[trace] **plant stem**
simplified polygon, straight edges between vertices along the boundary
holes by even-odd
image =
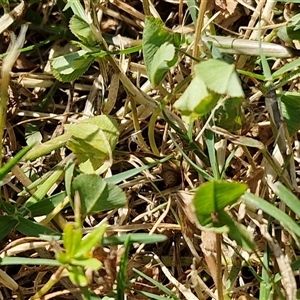
[[[29,299],[32,300],[33,300],[41,298],[44,294],[48,292],[53,286],[55,284],[59,281],[62,276],[62,274],[65,269],[65,267],[60,266],[56,271],[51,277],[45,285],[34,295]]]
[[[159,151],[156,145],[155,138],[155,127],[157,118],[160,114],[161,110],[162,109],[158,106],[155,110],[150,118],[150,120],[148,126],[148,137],[152,153],[158,156],[160,155]]]
[[[6,73],[5,75],[2,68],[2,74],[1,89],[0,108],[0,117],[1,115],[0,122],[0,169],[2,165],[2,156],[3,142],[3,138],[6,121],[7,101],[8,93],[7,91],[9,79],[9,74],[8,77]]]
[[[64,147],[67,142],[72,136],[72,134],[68,132],[66,132],[60,136],[55,137],[55,138],[41,144],[35,147],[27,153],[24,157],[25,160],[34,160],[49,153],[54,150],[56,150],[62,147]]]
[[[150,16],[151,15],[149,3],[148,1],[150,0],[143,0],[142,3],[143,3],[143,7],[144,13],[146,16]]]
[[[217,280],[216,284],[218,295],[218,300],[224,300],[223,290],[222,275],[222,268],[221,253],[221,249],[222,235],[220,234],[216,234],[216,255],[217,273]]]
[[[202,0],[200,3],[199,11],[197,21],[196,27],[194,44],[193,51],[193,57],[197,59],[198,59],[199,55],[199,43],[201,35],[203,24],[204,17],[206,9],[208,2],[207,0]],[[192,64],[195,65],[195,61],[193,61]]]

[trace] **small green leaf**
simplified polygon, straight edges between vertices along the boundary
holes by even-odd
[[[279,28],[276,33],[277,33],[278,38],[282,40],[286,43],[287,46],[291,46],[293,44],[293,40],[289,37],[288,30],[288,28],[285,23],[284,25]]]
[[[56,57],[51,60],[51,66],[52,72],[56,79],[63,82],[76,80],[78,78],[87,71],[90,66],[95,58],[92,56],[83,56],[89,53],[84,50],[79,50],[79,51]]]
[[[85,63],[84,55],[88,53],[84,50],[81,50],[74,52],[60,56],[53,58],[51,62],[51,65],[54,70],[60,74],[65,75],[69,75],[74,72],[75,68],[75,62],[77,63],[78,67],[82,67]]]
[[[73,284],[82,287],[84,287],[88,285],[88,281],[83,268],[80,266],[76,266],[70,265],[66,268],[68,268],[69,274],[69,278]]]
[[[174,107],[182,111],[182,113],[186,114],[194,111],[202,100],[211,98],[211,96],[207,89],[205,84],[203,80],[199,77],[198,76],[194,78],[193,78],[190,84],[180,98],[174,103]]]
[[[215,119],[215,124],[218,126],[231,132],[234,132],[242,128],[242,116],[243,118],[242,109],[242,105],[243,99],[241,98],[231,98],[227,100],[226,100],[223,106],[216,110],[215,115],[214,113]]]
[[[63,10],[63,11],[68,10],[66,9],[71,8],[74,14],[75,15],[83,20],[86,20],[86,16],[87,17],[84,9],[79,0],[68,0],[66,5]]]
[[[176,63],[177,59],[175,56],[175,48],[172,44],[166,43],[164,43],[164,44],[160,46],[154,55],[152,61],[151,67],[151,71],[148,75],[151,82],[153,86],[157,86],[162,81],[169,70]]]
[[[70,260],[70,258],[68,254],[64,252],[57,252],[55,255],[56,260],[62,264],[62,265],[66,265],[69,264]]]
[[[79,17],[75,15],[71,18],[69,25],[69,27],[71,31],[79,40],[83,42],[83,44],[90,46],[94,46],[98,43],[89,25],[83,20]]]
[[[39,130],[39,128],[36,123],[29,123],[25,124],[25,137],[27,145],[38,144],[42,142],[42,136]]]
[[[290,39],[293,40],[300,40],[300,14],[297,14],[290,18],[286,27],[287,34]]]
[[[67,223],[64,228],[63,239],[63,243],[66,253],[67,257],[69,257],[69,259],[73,258],[76,254],[77,251],[80,246],[82,237],[82,229],[77,227],[72,223]]]
[[[81,209],[83,214],[88,215],[94,213],[94,208],[100,200],[100,198],[104,191],[107,184],[103,179],[96,175],[79,174],[73,181],[72,185],[73,195],[77,191],[79,192],[81,203]]]
[[[300,94],[295,92],[296,93],[290,92],[286,92],[281,95],[281,109],[282,115],[283,117],[290,135],[294,135],[300,128],[300,117],[299,119],[300,111]]]
[[[80,168],[82,172],[90,174],[94,173],[98,168],[102,166],[105,160],[112,160],[112,152],[119,138],[119,131],[118,126],[115,120],[105,115],[101,115],[84,121],[78,124],[67,125],[65,126],[68,132],[72,134],[72,136],[67,143],[67,147],[74,153],[75,153],[80,163]],[[110,163],[106,166],[109,167]]]
[[[240,80],[235,70],[235,66],[219,60],[213,59],[208,60],[200,63],[195,66],[195,70],[196,76],[199,76],[204,82],[208,89],[218,94],[225,95],[232,97],[244,97],[244,93],[241,84]]]
[[[112,150],[113,149],[114,149],[118,141],[119,137],[119,127],[115,119],[106,115],[101,115],[86,120],[82,122],[82,124],[86,124],[86,123],[95,125],[104,132],[105,135],[110,144]]]
[[[200,224],[203,226],[207,225],[212,222],[212,214],[218,213],[224,209],[225,207],[234,203],[243,195],[247,188],[246,184],[234,182],[216,181],[211,181],[203,184],[197,189],[193,202],[195,209],[196,216]]]
[[[112,151],[111,146],[106,136],[102,130],[98,126],[91,124],[83,124],[79,123],[81,124],[69,125],[66,126],[67,130],[73,134],[72,138],[67,142],[67,146],[77,157],[80,164],[80,170],[85,173],[92,174],[102,165],[104,161],[112,158]]]
[[[17,212],[15,205],[12,204],[16,204],[14,202],[10,203],[10,202],[1,201],[1,210],[6,213],[4,215],[6,218],[6,214],[9,215],[11,215],[13,217],[14,215],[19,213],[20,211],[19,209]]]
[[[114,208],[123,207],[127,202],[126,196],[122,189],[114,184],[108,183],[103,194],[101,198],[101,202],[99,204],[99,208],[97,209],[101,208],[101,212],[103,210],[109,210]]]
[[[152,84],[155,85],[155,82],[151,81],[156,77],[152,75],[155,74],[158,66],[166,60],[168,61],[172,61],[173,57],[171,59],[171,55],[167,53],[166,56],[167,59],[163,58],[161,60],[159,55],[156,59],[157,61],[153,67],[153,60],[157,52],[162,45],[165,43],[168,50],[173,51],[171,47],[166,44],[166,43],[171,41],[172,36],[164,27],[164,23],[160,19],[156,19],[152,17],[147,17],[145,21],[145,27],[143,33],[143,54],[146,68],[147,72]],[[161,55],[164,56],[162,52]]]
[[[97,270],[99,270],[102,266],[102,264],[98,259],[94,258],[77,258],[73,259],[69,262],[73,265],[78,266],[85,268],[89,268],[96,271]]]
[[[85,235],[81,242],[79,247],[77,248],[75,256],[78,257],[88,254],[90,254],[91,250],[98,245],[100,245],[101,242],[104,234],[106,230],[106,224],[102,224],[101,226],[97,227],[91,232],[89,234]]]
[[[182,112],[182,115],[188,117],[190,122],[194,121],[197,117],[206,115],[206,114],[210,113],[217,103],[218,102],[218,98],[208,91],[204,82],[200,77],[196,76],[191,82],[190,84],[178,100],[174,103],[174,107]]]
[[[105,182],[103,179],[96,175],[81,174],[76,177],[73,182],[72,187],[73,193],[77,190],[80,196],[82,213],[85,215],[88,215],[115,208],[124,206],[126,202],[126,197],[124,192],[118,187],[114,185]]]

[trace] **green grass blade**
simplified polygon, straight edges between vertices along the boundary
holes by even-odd
[[[251,72],[243,70],[237,70],[237,73],[253,78],[257,79],[261,81],[265,81],[266,79],[266,77],[264,75],[258,74]]]
[[[72,134],[66,133],[64,133],[64,134],[48,141],[41,144],[35,147],[25,155],[24,159],[29,160],[34,160],[49,153],[54,150],[56,150],[64,146],[70,138]]]
[[[71,196],[71,186],[74,172],[75,166],[75,165],[74,161],[71,160],[67,162],[65,168],[65,185],[66,193],[70,198]]]
[[[127,264],[130,246],[131,244],[130,239],[130,235],[128,235],[124,243],[124,246],[125,250],[123,254],[122,255],[119,267],[119,271],[117,277],[117,300],[124,300],[125,290],[127,284],[126,280],[127,276],[126,277]]]
[[[190,14],[194,24],[195,26],[197,22],[198,12],[198,2],[195,0],[187,0],[187,3]]]
[[[170,155],[166,157],[153,163],[137,168],[131,169],[118,174],[112,176],[112,177],[107,178],[103,179],[108,183],[115,184],[117,184],[127,179],[136,175],[157,165],[163,163],[167,161],[173,157],[173,155]]]
[[[207,180],[210,181],[215,179],[205,171],[202,169],[192,161],[180,147],[172,135],[173,134],[169,134],[174,144],[178,150],[191,166],[202,176]]]
[[[48,198],[46,198],[30,206],[28,209],[30,212],[30,217],[35,217],[40,216],[47,215],[63,202],[64,198],[66,197],[66,193],[64,191],[59,193],[58,193]]]
[[[137,274],[150,282],[162,291],[167,295],[173,299],[176,300],[180,300],[174,293],[162,284],[158,282],[152,278],[146,275],[140,271],[135,268],[133,268],[133,271]]]
[[[19,224],[15,227],[18,231],[26,236],[41,237],[44,235],[49,235],[53,237],[53,239],[59,239],[61,238],[61,234],[51,229],[33,221],[27,219],[20,216],[18,216],[18,218]]]
[[[166,240],[168,238],[164,235],[160,234],[154,234],[150,235],[146,233],[131,233],[133,234],[123,235],[119,236],[115,235],[109,237],[103,238],[102,244],[105,246],[112,245],[120,245],[126,242],[126,241],[129,235],[130,238],[130,243],[150,244],[162,242]]]
[[[299,202],[300,200],[290,191],[280,182],[275,182],[277,183],[273,184],[270,185],[272,189],[275,193],[291,210],[299,217],[300,217],[300,207]]]
[[[150,299],[160,300],[164,300],[169,299],[171,298],[168,298],[161,296],[151,293],[143,291],[136,291],[139,293],[145,296]]]
[[[4,266],[5,265],[38,265],[57,266],[61,266],[61,265],[57,260],[49,259],[30,258],[20,257],[3,257],[5,258],[0,258],[0,265]]]
[[[266,80],[271,81],[272,81],[272,75],[271,70],[268,63],[264,52],[262,46],[262,41],[260,37],[259,42],[259,50],[261,62],[262,64],[263,74],[266,78]],[[259,32],[261,28],[259,23]]]
[[[231,161],[235,155],[236,151],[238,147],[237,147],[232,150],[234,151],[231,151],[227,158],[226,159],[226,160],[221,173],[220,177],[222,180],[225,175],[225,173],[231,162]]]
[[[12,216],[0,216],[0,241],[2,241],[5,236],[18,224],[18,220],[16,219]]]
[[[245,203],[251,207],[255,207],[256,209],[260,209],[280,222],[283,227],[291,233],[293,237],[297,240],[295,236],[300,237],[300,226],[291,218],[285,213],[276,207],[265,200],[252,194],[253,193],[246,192],[241,198]]]
[[[22,158],[34,145],[34,144],[27,146],[21,150],[9,161],[0,169],[0,180],[2,180],[9,172]]]
[[[299,270],[300,268],[300,259],[297,259],[297,260],[293,262],[291,266],[292,266],[292,270],[295,271]]]
[[[190,139],[187,133],[183,132],[180,128],[176,126],[174,122],[169,118],[162,107],[161,110],[163,116],[165,120],[172,129],[176,132],[179,137],[189,145],[189,150],[194,152],[204,163],[205,165],[209,165],[209,161],[207,157],[204,153],[193,140]]]
[[[283,74],[292,70],[296,68],[299,68],[300,62],[300,58],[296,59],[291,62],[286,64],[278,70],[273,73],[273,78],[276,79],[283,75]]]
[[[43,199],[52,186],[56,183],[63,174],[64,171],[63,166],[58,166],[54,172],[51,175],[42,185],[38,187],[36,192],[27,200],[23,206],[23,207],[28,208],[32,205]]]
[[[215,139],[213,131],[207,130],[205,132],[205,139],[208,151],[209,157],[210,162],[212,170],[214,175],[214,179],[218,180],[219,178],[220,180],[220,175],[219,171],[218,164],[216,156],[215,145]]]
[[[268,272],[270,263],[270,255],[268,246],[266,246],[263,258],[263,263],[265,267],[262,270],[262,282],[260,282],[260,295],[259,299],[261,300],[265,300],[270,299],[270,287],[271,289],[270,281],[270,277]]]

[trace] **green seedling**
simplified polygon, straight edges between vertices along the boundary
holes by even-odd
[[[193,202],[196,217],[203,230],[207,230],[215,232],[216,236],[216,250],[217,256],[215,261],[213,264],[210,256],[206,253],[205,257],[210,268],[216,270],[212,276],[218,291],[218,298],[223,299],[228,296],[224,295],[222,279],[221,256],[221,251],[222,233],[227,232],[231,239],[235,240],[241,247],[250,252],[254,250],[254,244],[245,227],[233,220],[231,216],[225,211],[226,207],[237,202],[247,189],[247,185],[241,183],[220,181],[214,180],[203,184],[196,190]]]
[[[40,145],[29,151],[25,157],[26,160],[32,160],[49,153],[66,145],[76,156],[79,162],[79,167],[82,172],[91,174],[96,172],[99,174],[103,173],[112,163],[112,154],[119,137],[119,130],[115,120],[110,117],[105,115],[101,115],[83,121],[77,124],[72,124],[66,125],[67,132],[62,135]]]
[[[227,101],[231,98],[243,98],[244,96],[240,81],[235,70],[234,65],[230,65],[225,62],[213,59],[195,65],[195,72],[194,77],[188,87],[179,99],[175,102],[174,107],[181,111],[182,115],[189,123],[193,122],[196,118],[207,115],[215,108],[217,104],[224,96],[228,97]]]

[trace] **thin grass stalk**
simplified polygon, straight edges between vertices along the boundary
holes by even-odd
[[[162,109],[158,106],[153,113],[148,124],[148,136],[150,147],[152,151],[152,153],[158,156],[160,155],[160,153],[156,145],[155,138],[155,127],[157,118],[160,114],[161,110]]]
[[[3,138],[6,125],[7,104],[8,96],[8,91],[10,80],[10,73],[14,64],[18,57],[20,53],[20,49],[24,44],[25,36],[28,26],[24,24],[21,28],[18,38],[11,32],[11,42],[8,48],[8,54],[4,59],[2,65],[1,77],[0,104],[0,164],[0,168],[2,167],[3,153],[2,155],[3,145]],[[14,282],[7,274],[1,271],[0,274],[0,282],[5,283],[9,279],[8,283],[9,283],[8,287],[11,288],[10,284]],[[13,283],[13,289],[17,288]],[[1,189],[0,194],[1,196]]]
[[[63,275],[64,270],[65,272],[65,267],[61,266],[56,271],[50,278],[46,284],[34,295],[30,298],[30,300],[34,300],[39,299],[49,291],[60,279]]]
[[[200,3],[199,11],[196,25],[195,37],[194,42],[193,53],[193,57],[197,59],[199,56],[199,44],[198,44],[200,40],[203,24],[204,18],[205,13],[208,2],[207,0],[202,0]],[[196,62],[194,61],[193,60],[192,64],[194,68],[194,66]]]
[[[1,118],[0,119],[0,168],[2,165],[2,160],[3,138],[4,132],[6,125],[7,103],[8,97],[8,91],[10,80],[10,73],[14,64],[18,57],[20,53],[20,48],[24,45],[25,37],[26,32],[28,27],[27,25],[22,25],[20,33],[17,39],[12,32],[10,36],[11,38],[11,42],[8,48],[7,55],[4,59],[2,65],[1,78],[0,105],[0,114]]]
[[[143,8],[145,16],[150,16],[151,14],[149,2],[149,0],[142,0]]]
[[[224,300],[223,288],[222,275],[222,267],[221,254],[222,248],[221,250],[222,239],[222,235],[220,234],[216,234],[216,256],[217,274],[217,280],[216,285],[218,296],[218,300]]]

